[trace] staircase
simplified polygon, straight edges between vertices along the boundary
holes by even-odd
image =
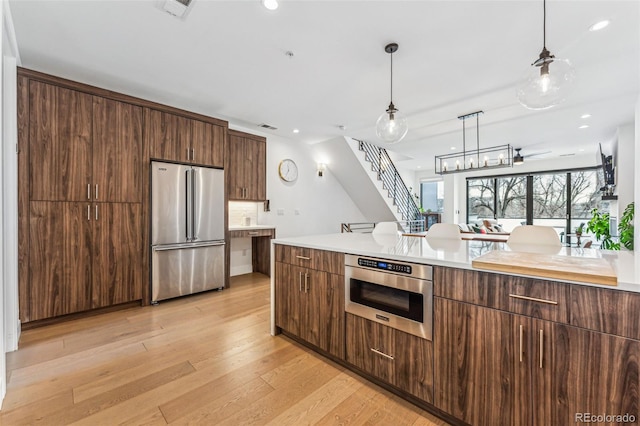
[[[371,170],[377,175],[377,179],[382,182],[383,189],[387,191],[388,198],[392,200],[392,204],[396,207],[403,221],[412,221],[420,218],[420,210],[413,195],[409,190],[401,177],[386,150],[377,146],[363,141],[357,140],[359,150],[365,153],[365,160],[371,164]]]

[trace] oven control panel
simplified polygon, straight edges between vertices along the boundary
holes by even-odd
[[[366,258],[358,258],[357,262],[359,266],[373,268],[388,271],[407,274],[412,274],[412,269],[411,265],[395,263]]]

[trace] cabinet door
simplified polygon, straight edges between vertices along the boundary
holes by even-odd
[[[392,384],[429,403],[433,404],[433,381],[434,369],[433,342],[410,334],[395,330],[396,366],[394,380]]]
[[[142,108],[133,105],[93,96],[93,171],[92,200],[97,201],[120,202],[142,202]]]
[[[324,315],[326,307],[321,305],[323,298],[328,292],[328,273],[294,266],[292,266],[293,275],[302,283],[302,301],[301,305],[303,312],[300,337],[312,344],[319,347],[326,349],[326,329],[327,325],[325,321]],[[322,347],[322,340],[324,339],[325,346]]]
[[[87,185],[91,184],[92,162],[91,154],[92,110],[92,96],[82,93],[31,80],[29,94],[30,117],[29,122],[29,166],[30,200],[71,201],[88,200]]]
[[[216,167],[224,167],[224,143],[226,128],[197,120],[192,120],[192,161],[197,164],[208,165]]]
[[[344,360],[344,343],[345,339],[344,332],[344,311],[345,307],[344,296],[344,276],[342,275],[323,273],[325,279],[318,281],[322,288],[320,288],[317,297],[318,304],[319,332],[319,347],[337,357]],[[311,297],[317,296],[312,293]]]
[[[523,333],[530,320],[495,310],[434,297],[434,354],[435,398],[434,402],[437,407],[470,424],[479,425],[497,424],[508,425],[526,425],[531,423],[530,402],[521,407],[518,401],[532,388],[527,378],[530,370],[526,358],[521,365],[519,361],[519,318],[527,322],[523,324]],[[523,334],[523,346],[527,337]]]
[[[346,360],[358,368],[377,377],[386,382],[391,383],[395,382],[395,366],[394,359],[396,355],[396,350],[393,332],[393,329],[351,314],[346,313]]]
[[[302,327],[303,315],[303,308],[302,303],[305,301],[301,298],[302,292],[302,285],[299,274],[300,268],[296,268],[284,263],[276,262],[275,269],[276,315],[276,325],[286,331],[296,336],[300,336]]]
[[[245,151],[246,139],[229,133],[228,153],[229,157],[228,183],[229,187],[229,199],[236,200],[242,200],[246,199],[246,186],[247,186],[245,174]]]
[[[92,269],[92,260],[91,255],[93,234],[92,230],[94,222],[91,216],[91,205],[85,201],[81,203],[65,203],[63,235],[64,247],[65,269],[63,299],[64,313],[80,312],[91,309]]]
[[[97,308],[142,299],[142,242],[141,205],[130,203],[101,203],[93,205],[95,222],[94,221],[92,307]]]
[[[29,222],[30,227],[29,276],[29,309],[28,322],[90,309],[91,273],[91,254],[90,247],[91,231],[86,209],[89,205],[84,203],[39,202],[30,202]]]
[[[150,147],[150,152],[151,158],[165,160],[184,162],[190,162],[191,136],[191,120],[180,116],[147,108],[145,108],[145,138]]]
[[[30,202],[29,223],[30,246],[29,255],[29,311],[28,320],[32,321],[63,314],[64,310],[62,297],[64,281],[64,240],[62,236],[64,227],[64,204],[51,202]]]
[[[260,201],[266,199],[266,143],[262,141],[258,141],[250,139],[245,139],[245,184],[247,188],[246,194],[246,198],[250,200]]]
[[[583,413],[621,415],[629,414],[635,416],[636,423],[640,417],[640,411],[638,399],[639,379],[640,342],[622,337],[586,330],[571,326],[537,320],[533,321],[536,358],[533,367],[534,388],[536,392],[536,402],[534,412],[536,425],[566,424],[583,423],[577,421],[576,414]],[[613,420],[602,424],[621,424],[625,422]]]

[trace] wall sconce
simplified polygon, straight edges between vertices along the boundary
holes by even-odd
[[[318,177],[323,177],[324,173],[326,169],[326,164],[322,163],[318,163],[317,166],[317,173]]]

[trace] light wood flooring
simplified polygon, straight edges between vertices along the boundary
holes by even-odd
[[[0,425],[38,424],[51,425],[155,425],[178,424],[217,425],[293,425],[316,424],[357,425],[363,424],[396,425],[447,425],[426,412],[284,337],[269,335],[269,279],[260,273],[233,277],[231,288],[163,302],[156,306],[129,309],[24,331],[21,337],[19,350],[8,355],[8,390],[0,414]]]

